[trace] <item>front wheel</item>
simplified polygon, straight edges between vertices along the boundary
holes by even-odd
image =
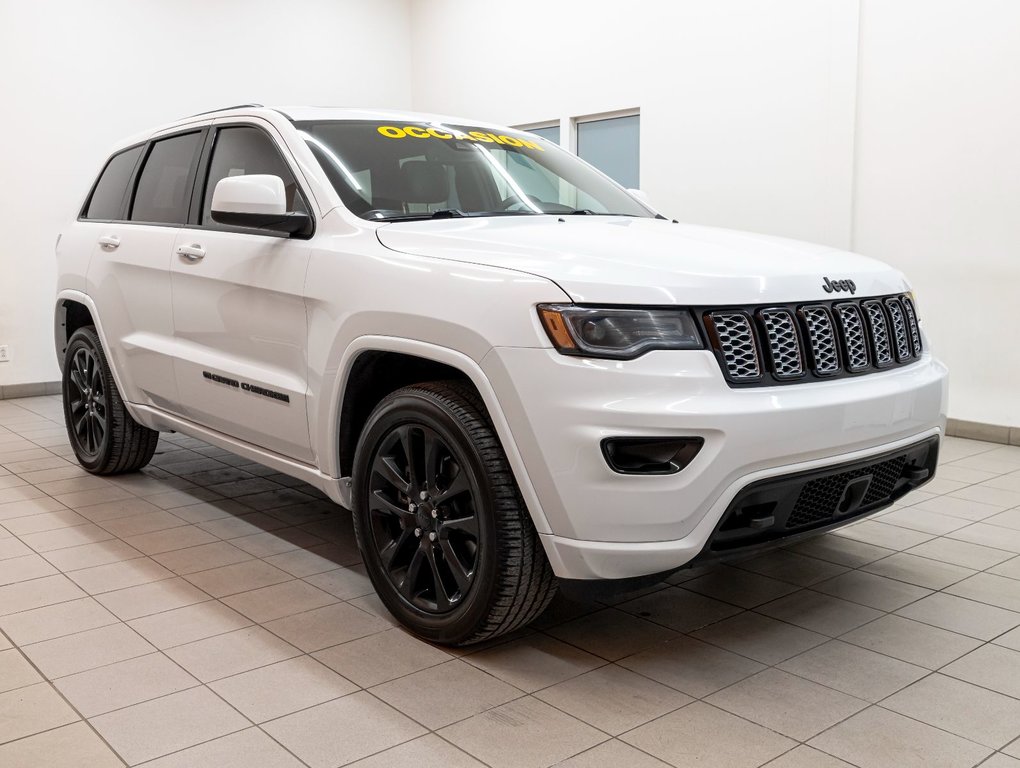
[[[555,594],[555,579],[486,412],[474,391],[460,382],[437,382],[406,387],[385,397],[371,414],[361,436],[355,458],[354,522],[366,569],[383,603],[402,624],[429,641],[457,646],[482,641],[522,627],[538,616]]]
[[[135,422],[126,409],[112,376],[106,356],[95,329],[89,326],[78,329],[71,337],[66,348],[62,381],[63,406],[69,441],[80,465],[90,473],[102,475],[119,474],[138,470],[149,462],[156,449],[159,433]]]

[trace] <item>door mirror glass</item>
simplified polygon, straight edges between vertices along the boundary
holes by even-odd
[[[228,176],[217,182],[212,197],[211,218],[222,225],[261,229],[292,234],[304,230],[310,221],[306,213],[287,210],[285,184],[279,176],[267,174],[252,174],[239,176]]]

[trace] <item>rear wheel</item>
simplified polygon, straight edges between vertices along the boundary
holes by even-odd
[[[355,458],[355,528],[368,573],[384,604],[400,622],[429,641],[458,645],[477,642],[517,629],[537,617],[555,594],[555,580],[496,435],[475,392],[457,381],[414,385],[389,394],[373,411],[361,436]]]
[[[114,381],[98,335],[93,327],[87,326],[76,331],[70,339],[65,353],[62,387],[65,422],[70,443],[81,466],[91,473],[105,475],[136,471],[148,463],[156,450],[159,433],[136,423],[127,411]]]

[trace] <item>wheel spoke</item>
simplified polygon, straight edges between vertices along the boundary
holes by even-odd
[[[437,434],[430,430],[424,431],[424,459],[425,481],[429,489],[434,492],[437,488],[437,483],[438,465],[441,455],[441,442]]]
[[[398,586],[398,590],[407,600],[412,601],[415,596],[415,586],[418,580],[421,569],[426,559],[425,553],[420,546],[413,554],[407,569],[404,579]]]
[[[471,581],[471,575],[465,569],[454,551],[450,541],[443,538],[440,542],[445,562],[455,580],[462,595],[466,592],[470,585]]]
[[[399,436],[407,461],[407,469],[410,489],[416,488],[420,482],[418,478],[412,435],[412,427],[407,424],[399,428]]]
[[[80,371],[76,368],[72,368],[69,375],[69,379],[78,391],[83,398],[87,387],[82,379]]]
[[[83,428],[88,420],[88,413],[86,410],[75,422],[73,426],[74,431],[80,438],[84,438],[84,433]]]
[[[414,540],[413,532],[409,529],[403,529],[398,538],[385,546],[380,553],[380,557],[384,568],[388,570],[392,570],[402,550],[405,549],[408,542]]]
[[[470,491],[470,484],[465,470],[461,468],[451,482],[448,487],[438,492],[434,497],[435,503],[440,504],[445,503],[457,495]]]
[[[442,521],[441,526],[442,531],[441,535],[445,534],[444,538],[448,538],[450,530],[458,531],[467,535],[475,539],[478,537],[478,525],[477,518],[473,515],[463,517],[447,519]]]
[[[370,499],[370,509],[395,516],[399,519],[412,524],[412,528],[415,520],[414,514],[410,512],[405,508],[398,505],[387,499],[381,490],[376,490],[372,492]]]
[[[436,557],[434,547],[428,546],[425,550],[434,583],[434,591],[437,610],[442,611],[449,610],[451,601],[439,571],[439,564]]]
[[[384,480],[406,495],[410,492],[410,484],[408,480],[403,477],[393,458],[389,456],[377,458],[374,469]]]

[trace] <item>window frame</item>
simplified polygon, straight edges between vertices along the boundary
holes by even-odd
[[[125,217],[122,223],[144,226],[155,226],[179,228],[189,225],[187,221],[191,218],[194,196],[194,186],[196,175],[202,156],[201,151],[204,147],[210,127],[206,126],[190,126],[153,137],[149,139],[141,160],[135,168],[131,182],[131,190],[126,207],[122,212]],[[186,197],[188,204],[188,210],[185,216],[186,222],[155,222],[129,219],[135,202],[138,186],[142,173],[156,143],[181,136],[195,133],[202,134],[199,139],[199,150],[192,159],[185,187],[191,191]]]
[[[85,223],[128,223],[127,218],[128,201],[133,199],[133,192],[139,170],[143,160],[148,156],[148,140],[143,140],[118,149],[109,156],[94,181],[80,209],[76,220]],[[139,148],[143,148],[129,174],[119,209],[119,218],[110,219],[104,218],[88,218],[87,213],[99,184],[113,160],[120,155]]]
[[[303,240],[311,239],[317,231],[318,217],[311,203],[312,198],[305,188],[303,176],[297,171],[296,166],[277,140],[265,127],[254,122],[241,119],[216,124],[209,126],[199,156],[191,194],[188,220],[183,226],[189,229],[229,232],[239,234]],[[218,134],[222,130],[239,127],[254,129],[262,133],[274,148],[279,157],[294,179],[296,190],[303,202],[311,223],[310,233],[288,235],[284,233],[220,224],[214,221],[200,223],[206,188],[208,184],[212,158]]]

